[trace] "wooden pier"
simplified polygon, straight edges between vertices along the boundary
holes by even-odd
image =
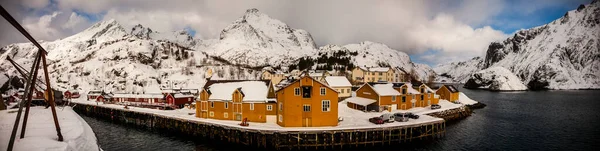
[[[202,122],[170,117],[166,116],[105,107],[86,104],[78,104],[73,108],[78,113],[88,116],[113,121],[111,122],[145,128],[151,130],[172,133],[194,138],[222,143],[227,143],[262,149],[275,150],[302,150],[343,149],[360,148],[374,146],[385,146],[399,144],[419,140],[425,140],[443,137],[445,133],[445,121],[442,120],[433,122],[412,125],[393,127],[344,130],[291,131],[271,130],[256,130]]]

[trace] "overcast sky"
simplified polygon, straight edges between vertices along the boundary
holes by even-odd
[[[11,0],[0,0],[0,4],[6,9],[37,39],[49,41],[59,39],[81,31],[98,21],[115,19],[128,30],[138,23],[158,31],[172,31],[184,29],[195,33],[195,37],[202,39],[215,39],[224,27],[243,15],[248,8],[256,8],[273,18],[281,20],[293,28],[304,29],[311,33],[318,45],[335,44],[342,45],[364,41],[371,41],[383,43],[397,50],[405,52],[410,55],[413,61],[434,66],[439,63],[464,60],[477,56],[483,56],[490,42],[502,40],[519,29],[525,29],[545,24],[562,16],[569,10],[575,9],[579,4],[588,4],[592,0],[530,0],[526,1],[514,0],[395,0],[391,1],[379,0],[301,0],[296,1],[280,0],[244,0],[240,1],[212,0]],[[11,43],[27,41],[9,23],[2,19],[0,23],[0,47]]]

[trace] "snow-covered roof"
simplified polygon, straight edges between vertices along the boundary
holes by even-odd
[[[364,106],[367,106],[368,105],[376,102],[376,100],[360,97],[352,97],[345,99],[346,101],[356,104]]]
[[[323,73],[309,73],[309,76],[312,77],[318,77],[323,76]]]
[[[387,83],[385,84],[375,84],[372,86],[376,93],[381,96],[388,96],[401,95],[398,91],[393,88],[393,84],[391,83]]]
[[[329,76],[325,78],[325,80],[329,86],[334,87],[349,87],[353,86],[351,84],[346,77],[342,76]]]
[[[232,95],[236,89],[240,88],[238,89],[245,95],[242,101],[266,101],[268,93],[268,88],[264,81],[240,81],[236,82],[227,82],[215,83],[209,86],[207,90],[212,94],[209,96],[209,100],[222,100],[227,101],[232,100]]]
[[[420,92],[418,90],[414,89],[412,84],[411,83],[407,83],[404,85],[407,85],[407,93],[412,94],[420,94]]]
[[[367,71],[374,72],[386,72],[391,69],[387,67],[375,67],[373,68],[369,68],[369,70]]]
[[[116,93],[112,95],[112,97],[117,98],[163,98],[164,96],[164,95],[159,93],[159,94],[142,94],[138,94],[122,93]]]
[[[187,98],[192,97],[190,98],[196,97],[194,95],[190,94],[185,94],[177,93],[176,95],[175,93],[173,97],[176,98]]]

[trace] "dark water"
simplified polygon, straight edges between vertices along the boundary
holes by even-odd
[[[485,108],[476,110],[472,116],[460,121],[447,124],[447,132],[445,137],[432,141],[401,145],[387,148],[409,150],[600,150],[600,90],[564,91],[505,92],[492,92],[460,89],[466,94],[477,101],[487,104]],[[216,145],[199,140],[133,128],[83,116],[96,133],[102,148],[107,151],[118,150],[234,150],[230,146]]]

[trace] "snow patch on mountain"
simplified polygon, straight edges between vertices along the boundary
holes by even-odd
[[[453,63],[449,65],[443,65],[438,67],[438,71],[444,71],[443,67],[448,72],[439,72],[439,74],[445,74],[459,82],[463,81],[466,73],[454,72],[449,71],[448,67],[465,72],[482,70],[490,67],[499,66],[503,67],[514,73],[518,77],[531,89],[600,89],[600,3],[595,1],[590,4],[580,6],[575,10],[569,11],[562,17],[548,24],[530,29],[518,31],[512,36],[501,42],[495,42],[490,44],[483,62],[476,61],[461,64],[457,63]]]
[[[221,31],[220,37],[218,41],[204,49],[203,50],[210,55],[219,57],[232,63],[232,64],[245,65],[252,67],[275,66],[285,66],[290,64],[295,60],[303,56],[314,55],[316,51],[316,45],[310,34],[306,31],[299,29],[295,29],[278,20],[270,18],[269,16],[260,12],[256,9],[249,9],[243,16]]]
[[[483,59],[480,57],[476,57],[466,61],[454,62],[446,64],[441,64],[436,66],[433,70],[438,74],[437,79],[436,81],[441,82],[452,82],[465,83],[468,79],[472,73],[479,71],[484,65],[483,63]]]
[[[482,89],[493,90],[504,91],[523,90],[527,90],[527,86],[522,83],[520,79],[511,72],[505,68],[501,67],[492,67],[487,69],[477,72],[471,75],[469,79],[465,85],[465,88]]]

